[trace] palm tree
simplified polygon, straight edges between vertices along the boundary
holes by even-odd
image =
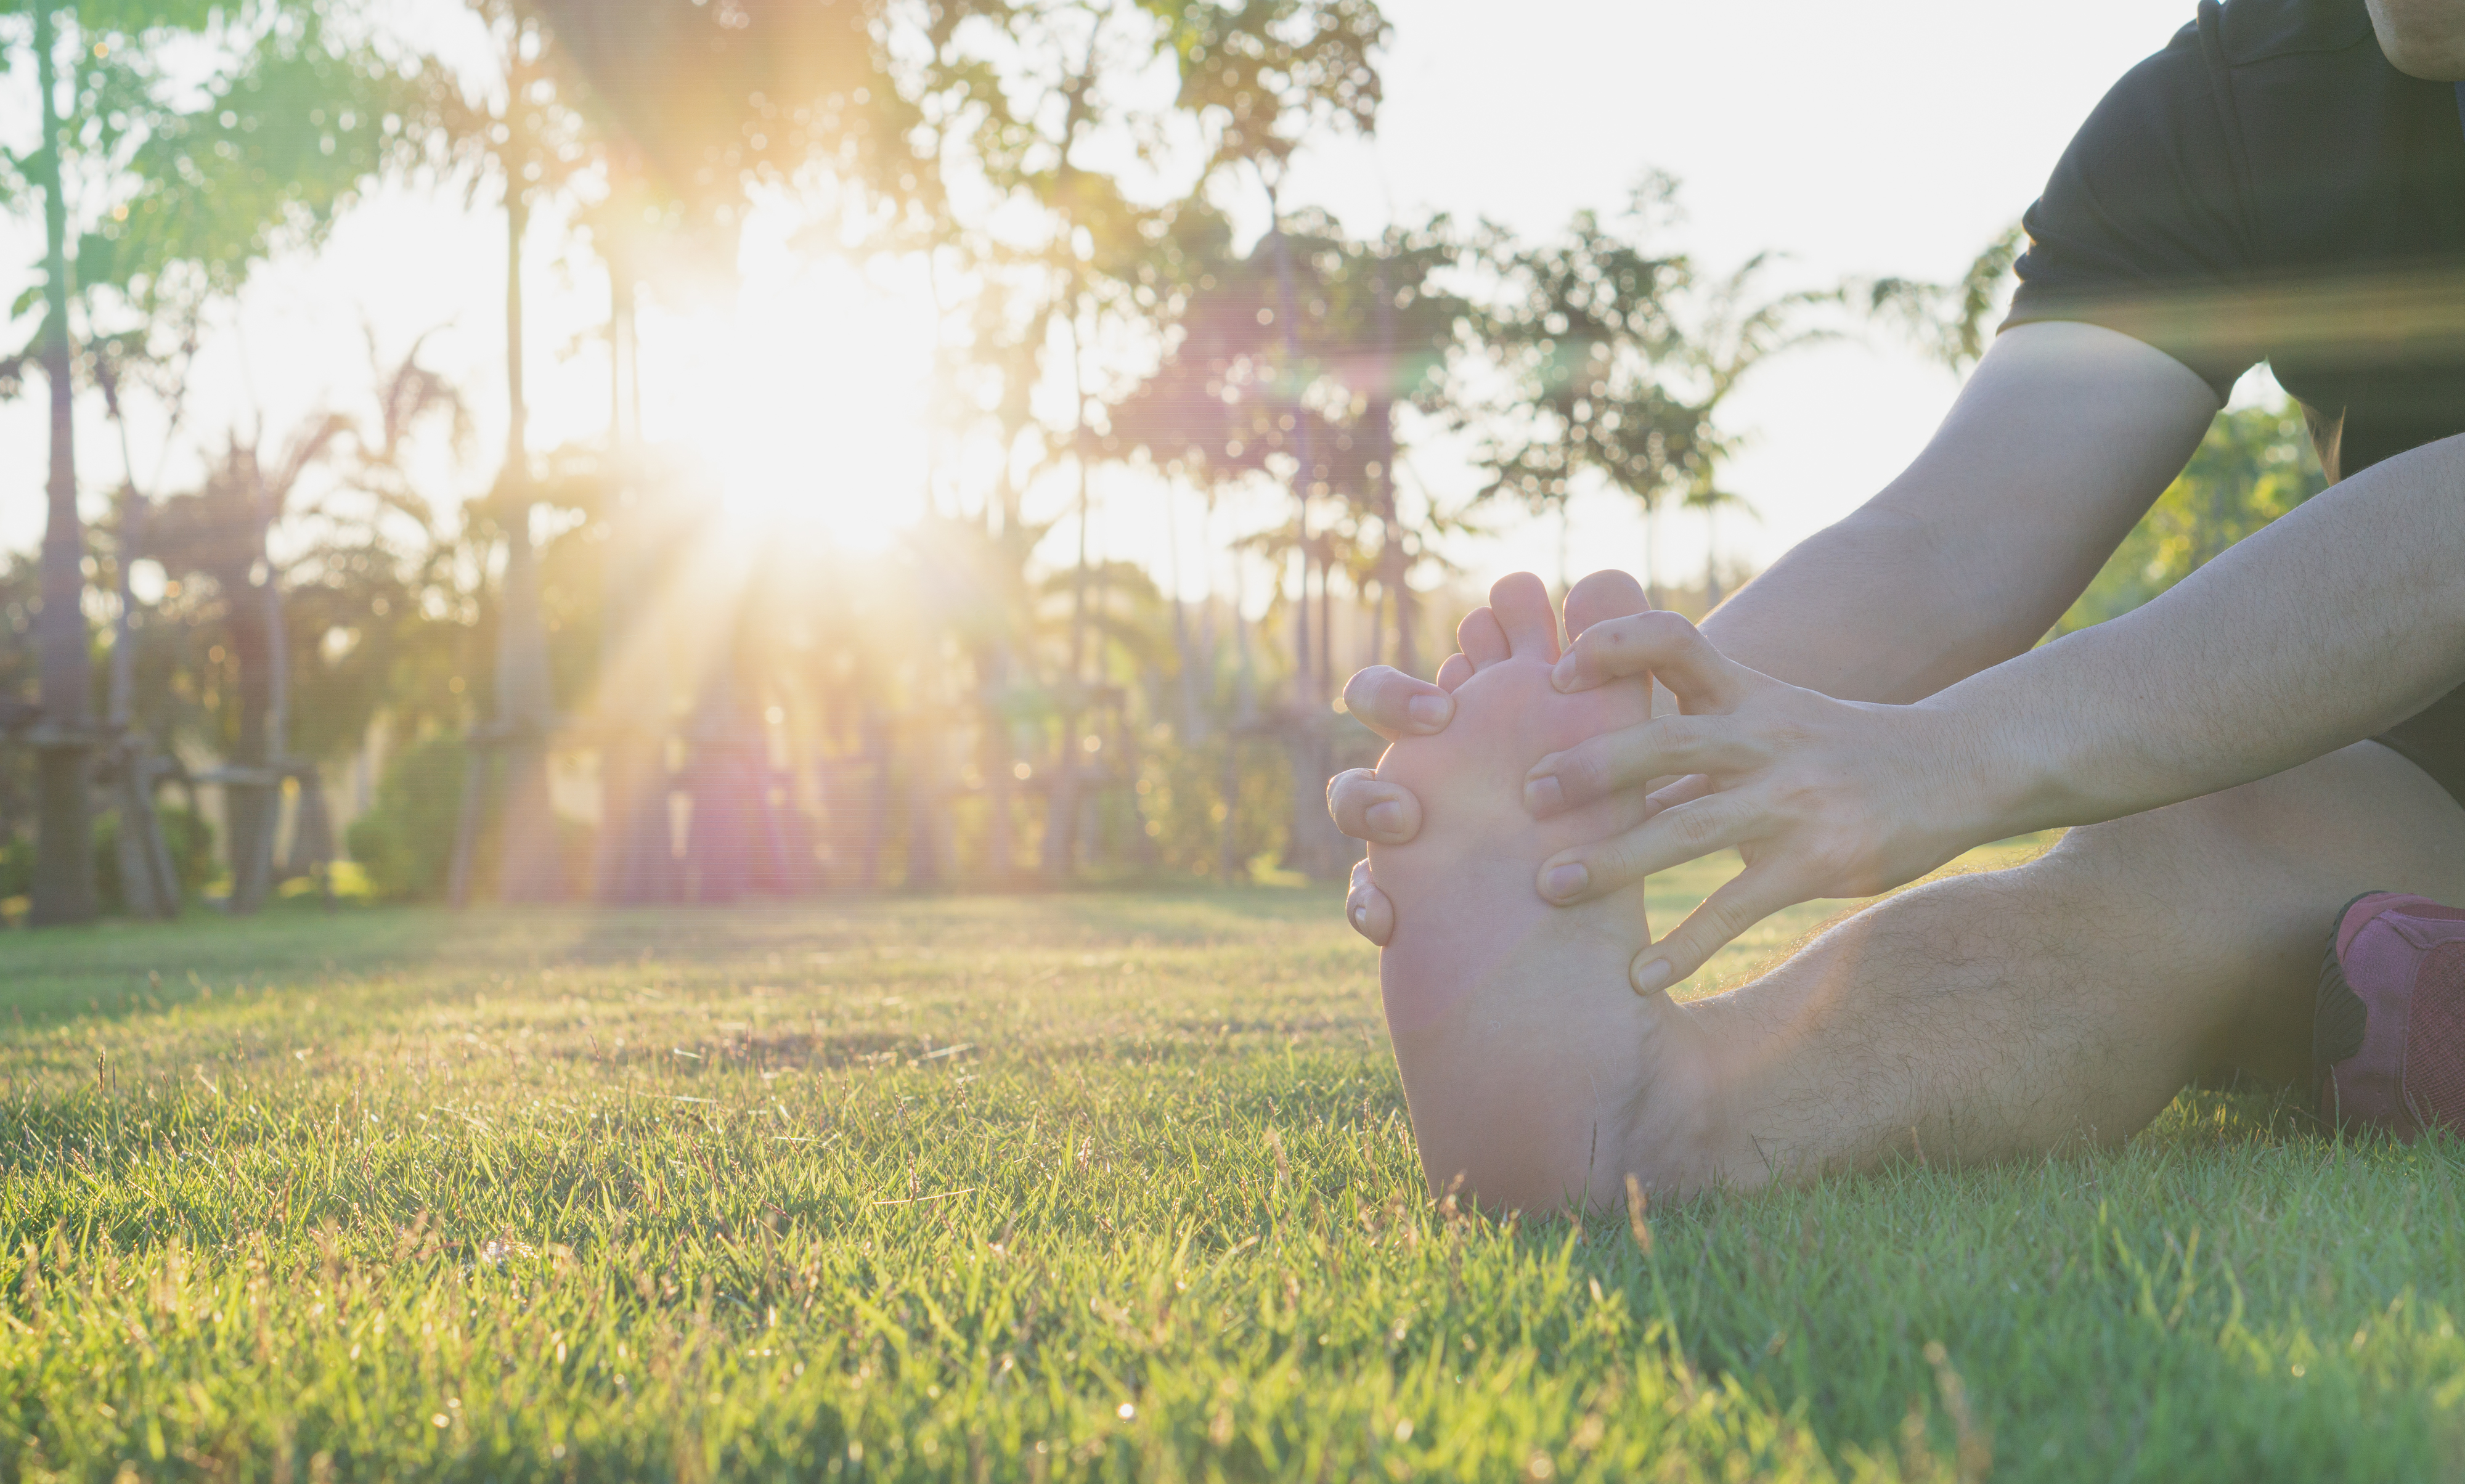
[[[0,181],[22,170],[43,204],[44,269],[39,358],[49,383],[51,441],[39,630],[44,723],[34,736],[41,776],[36,866],[30,919],[38,923],[82,921],[95,914],[89,790],[96,736],[92,712],[89,637],[82,611],[84,536],[78,510],[72,299],[94,308],[89,290],[108,285],[141,323],[158,311],[167,268],[185,264],[212,291],[234,289],[284,230],[321,232],[365,179],[402,148],[403,134],[379,122],[419,78],[329,43],[319,6],[288,0],[239,10],[200,0],[159,0],[134,7],[78,6],[37,0],[30,9],[40,142],[27,161],[0,160]],[[62,177],[73,154],[86,182],[79,223],[70,222]]]
[[[600,682],[602,824],[593,892],[607,901],[644,901],[676,897],[680,883],[670,837],[666,736],[675,692],[697,689],[697,733],[738,749],[747,722],[711,712],[737,693],[670,673],[651,637],[659,605],[644,601],[659,565],[645,530],[645,473],[638,439],[638,304],[644,274],[657,258],[722,281],[732,276],[736,235],[753,182],[785,179],[819,160],[871,190],[895,194],[923,167],[903,143],[918,115],[889,74],[877,33],[885,9],[880,0],[740,0],[724,8],[684,0],[535,0],[532,7],[556,40],[547,61],[561,97],[589,126],[576,143],[603,166],[610,191],[586,220],[610,276],[612,376],[609,464],[621,489],[603,513],[611,542]],[[706,831],[686,844],[689,860],[712,849]],[[725,863],[705,860],[699,874],[718,880]],[[927,8],[962,13],[965,4]]]
[[[1759,283],[1773,262],[1762,254],[1706,286],[1685,254],[1654,252],[1644,243],[1675,197],[1675,182],[1652,175],[1635,192],[1627,217],[1636,230],[1621,237],[1589,211],[1579,213],[1562,240],[1503,256],[1509,299],[1486,328],[1520,385],[1506,416],[1491,426],[1483,460],[1493,478],[1485,496],[1511,496],[1535,508],[1562,508],[1585,482],[1623,493],[1641,504],[1645,524],[1645,585],[1651,603],[1660,607],[1658,520],[1667,501],[1717,488],[1717,471],[1740,444],[1718,421],[1721,407],[1742,382],[1771,356],[1827,338],[1834,332],[1810,321],[1812,311],[1839,300],[1838,290],[1799,290],[1758,299]]]
[[[1689,489],[1682,501],[1683,506],[1701,515],[1705,524],[1705,565],[1703,582],[1706,611],[1718,608],[1724,598],[1719,565],[1718,517],[1721,509],[1735,509],[1750,515],[1756,514],[1755,507],[1742,497],[1722,489],[1705,479]]]
[[[42,594],[38,636],[44,726],[36,738],[38,760],[37,857],[29,920],[35,925],[86,921],[96,916],[90,814],[90,657],[83,608],[83,535],[78,510],[69,308],[70,288],[55,16],[51,4],[35,0],[33,33],[42,142],[34,157],[35,176],[44,200],[45,276],[41,359],[50,394],[48,511],[41,551]]]
[[[348,418],[331,413],[311,417],[285,439],[278,453],[265,450],[260,437],[230,433],[220,458],[201,490],[167,499],[153,525],[153,550],[167,571],[186,577],[203,577],[220,596],[230,675],[236,702],[225,742],[230,764],[223,770],[234,911],[248,912],[262,904],[271,889],[274,848],[285,778],[295,770],[289,744],[291,667],[282,594],[282,570],[275,561],[268,536],[288,515],[309,471],[329,460],[352,430]]]

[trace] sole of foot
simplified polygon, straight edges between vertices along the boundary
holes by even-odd
[[[1460,653],[1440,676],[1456,698],[1455,717],[1439,735],[1397,741],[1379,763],[1378,776],[1411,789],[1422,803],[1423,829],[1409,845],[1370,848],[1371,872],[1397,914],[1380,966],[1384,1001],[1426,1173],[1434,1193],[1457,1188],[1495,1210],[1621,1206],[1628,1174],[1660,1191],[1692,1185],[1706,1072],[1688,1015],[1662,994],[1637,996],[1628,981],[1632,956],[1650,941],[1641,887],[1568,908],[1549,904],[1537,892],[1539,864],[1562,849],[1616,834],[1641,821],[1640,799],[1620,796],[1541,821],[1524,808],[1521,783],[1530,764],[1583,739],[1650,720],[1649,683],[1630,680],[1569,696],[1556,692],[1549,676],[1561,653],[1557,616],[1538,577],[1518,573],[1500,581],[1459,631]],[[1566,598],[1567,632],[1647,608],[1641,588],[1624,573],[1603,572],[1580,582]]]

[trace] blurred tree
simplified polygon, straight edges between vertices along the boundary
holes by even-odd
[[[1272,322],[1278,322],[1284,362],[1297,369],[1305,360],[1299,337],[1303,315],[1280,194],[1293,159],[1306,140],[1338,131],[1371,134],[1383,90],[1373,57],[1392,31],[1374,0],[1148,0],[1172,24],[1171,46],[1180,67],[1180,107],[1197,121],[1210,144],[1209,175],[1246,168],[1266,199],[1267,241],[1277,290]],[[1311,644],[1307,591],[1311,548],[1310,502],[1318,484],[1313,432],[1302,402],[1303,383],[1297,379],[1286,388],[1294,454],[1292,486],[1301,566],[1295,611],[1296,713],[1296,748],[1322,753],[1321,710],[1334,680]],[[1337,840],[1313,822],[1295,821],[1312,857],[1328,853]],[[1312,858],[1302,869],[1325,872],[1335,863]],[[1323,758],[1304,763],[1297,750],[1297,765],[1308,770],[1323,764]],[[1322,594],[1327,567],[1319,563]]]
[[[1099,347],[1112,340],[1148,345],[1174,319],[1184,288],[1199,276],[1180,269],[1204,237],[1226,229],[1204,196],[1210,181],[1246,162],[1275,174],[1312,126],[1373,111],[1376,83],[1366,54],[1385,30],[1374,7],[1342,0],[1275,0],[1240,5],[1112,2],[1084,4],[928,7],[923,33],[933,63],[913,73],[911,95],[922,100],[935,169],[923,176],[924,221],[953,249],[952,277],[1001,281],[979,299],[1004,312],[997,343],[1026,349],[1030,362],[1001,374],[1011,393],[991,403],[1033,446],[1043,469],[1066,469],[1075,490],[1072,601],[1066,646],[1055,659],[1042,869],[1055,878],[1075,869],[1087,734],[1077,720],[1098,682],[1092,621],[1108,569],[1093,560],[1093,473],[1109,440],[1109,406],[1118,391],[1099,384]],[[1190,121],[1207,136],[1188,198],[1173,204],[1168,189],[1141,201],[1125,183],[1172,154]],[[1177,69],[1183,85],[1171,109],[1145,107],[1131,82],[1160,64]],[[967,212],[951,213],[942,186],[961,169],[971,187]],[[1047,386],[1063,417],[1036,418],[1033,388]],[[1129,162],[1111,173],[1089,166],[1099,151]]]
[[[1628,215],[1641,230],[1635,240],[1622,239],[1588,210],[1577,214],[1560,240],[1523,250],[1494,234],[1507,297],[1484,326],[1484,337],[1515,382],[1513,398],[1484,431],[1489,498],[1511,497],[1535,514],[1553,516],[1564,530],[1568,503],[1588,476],[1640,500],[1649,519],[1666,494],[1685,485],[1704,460],[1707,414],[1677,382],[1684,346],[1672,303],[1693,276],[1687,258],[1648,249],[1640,240],[1668,216],[1674,183],[1654,176],[1633,194]]]
[[[2231,546],[2326,487],[2298,404],[2281,400],[2220,412],[2184,470],[2127,536],[2053,631],[2057,636],[2121,614],[2152,599]]]
[[[549,901],[566,895],[547,775],[549,736],[555,725],[534,533],[537,474],[529,445],[525,313],[526,252],[532,214],[544,198],[568,186],[586,162],[580,118],[555,86],[548,60],[551,37],[520,0],[464,0],[484,39],[485,72],[430,91],[417,127],[463,169],[475,197],[488,179],[497,183],[505,216],[507,266],[505,299],[506,444],[496,487],[468,512],[504,545],[504,561],[494,589],[496,649],[491,720],[471,737],[462,827],[453,861],[451,892],[457,905],[466,899],[483,801],[497,800],[506,822],[494,836],[510,854],[495,871],[496,890],[507,901]]]
[[[1734,510],[1752,516],[1757,513],[1753,504],[1743,497],[1721,488],[1706,472],[1687,490],[1680,502],[1684,507],[1700,515],[1705,521],[1705,564],[1703,585],[1705,612],[1718,608],[1724,598],[1718,527],[1719,514],[1724,510]]]
[[[428,610],[449,553],[434,538],[433,511],[412,488],[407,468],[414,442],[433,426],[458,442],[468,432],[460,398],[419,363],[417,343],[396,364],[376,365],[374,426],[343,412],[313,416],[272,450],[259,434],[233,432],[201,488],[165,498],[149,527],[148,552],[167,577],[162,615],[171,622],[132,631],[131,668],[144,667],[146,703],[131,722],[157,737],[187,733],[223,757],[234,910],[254,910],[280,875],[273,853],[284,777],[299,781],[292,872],[333,857],[330,818],[313,764],[333,762],[360,745],[381,708],[415,725],[421,701],[398,667],[434,623]]]
[[[203,581],[219,598],[220,627],[228,641],[211,652],[227,674],[236,704],[224,710],[230,726],[219,739],[224,756],[239,765],[226,785],[233,878],[232,906],[242,913],[260,907],[272,886],[273,851],[288,749],[290,644],[282,609],[280,581],[267,539],[313,467],[330,456],[348,430],[345,420],[330,414],[310,419],[268,457],[256,442],[234,433],[202,490],[167,500],[152,526],[152,556],[183,581]]]
[[[1242,543],[1279,569],[1297,563],[1320,582],[1313,622],[1307,582],[1278,606],[1298,632],[1316,634],[1316,645],[1295,656],[1321,676],[1333,675],[1334,576],[1340,572],[1365,603],[1372,584],[1396,613],[1400,660],[1412,666],[1410,572],[1430,555],[1423,537],[1449,518],[1431,503],[1408,525],[1396,487],[1398,402],[1435,410],[1451,392],[1450,369],[1464,342],[1470,307],[1441,282],[1467,253],[1443,219],[1366,241],[1348,238],[1329,218],[1297,212],[1280,237],[1261,238],[1247,255],[1232,255],[1222,234],[1193,245],[1159,367],[1114,409],[1108,454],[1144,458],[1175,483],[1196,487],[1210,501],[1271,479],[1300,493],[1294,519],[1254,533]],[[1281,722],[1296,767],[1293,798],[1308,802],[1311,770],[1330,763],[1323,704],[1301,680]],[[1293,837],[1303,865],[1316,831],[1296,817]]]
[[[33,0],[1,13],[25,22],[0,39],[0,62],[14,68],[21,49],[32,53],[39,140],[29,157],[0,156],[0,204],[18,207],[40,195],[45,247],[36,343],[50,391],[52,449],[43,567],[41,805],[32,921],[78,921],[95,914],[89,789],[93,754],[88,640],[82,604],[84,543],[77,499],[71,304],[82,286],[110,284],[140,315],[165,291],[193,293],[234,285],[278,237],[314,235],[395,140],[378,122],[402,75],[330,38],[320,7],[304,3],[233,8],[201,0],[86,0],[71,6]],[[11,316],[36,306],[32,294]]]
[[[1868,312],[1878,321],[1899,329],[1926,353],[1957,372],[1964,372],[1981,358],[2005,311],[2015,280],[2013,267],[2026,243],[2025,230],[2015,223],[1979,252],[1958,279],[1945,283],[1897,277],[1883,277],[1864,285],[1862,296]]]
[[[817,171],[892,199],[916,191],[923,164],[906,144],[919,113],[887,70],[881,0],[741,0],[720,7],[681,0],[534,0],[526,7],[555,36],[547,64],[559,95],[583,118],[599,196],[582,214],[611,277],[611,415],[608,467],[614,483],[601,516],[613,548],[606,567],[612,613],[633,617],[605,627],[600,727],[604,829],[592,877],[603,899],[635,901],[673,897],[678,886],[670,853],[664,734],[678,676],[659,673],[660,647],[649,641],[658,605],[641,600],[657,558],[646,540],[633,404],[638,395],[637,301],[645,271],[654,265],[715,285],[733,277],[736,234],[756,187],[789,183]],[[744,752],[756,726],[737,687],[698,685],[694,729],[706,747]],[[708,815],[741,810],[742,801],[710,794],[744,770],[716,764],[696,769]],[[714,880],[720,865],[706,860],[695,870]],[[687,848],[697,859],[711,848],[707,838]]]
[[[1752,293],[1771,260],[1760,254],[1726,277],[1705,286],[1689,257],[1646,246],[1674,216],[1675,181],[1654,174],[1630,198],[1628,236],[1610,231],[1592,211],[1580,212],[1558,241],[1499,255],[1507,293],[1484,329],[1516,385],[1510,401],[1488,421],[1482,460],[1492,478],[1486,496],[1512,498],[1565,522],[1567,501],[1586,482],[1625,494],[1641,504],[1646,523],[1645,587],[1659,607],[1658,516],[1668,499],[1715,487],[1715,471],[1738,445],[1717,423],[1721,405],[1766,358],[1825,334],[1806,321],[1809,312],[1838,298],[1836,293],[1797,290],[1756,301]]]

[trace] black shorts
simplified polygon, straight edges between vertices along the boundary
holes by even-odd
[[[2446,695],[2420,713],[2372,740],[2386,745],[2422,769],[2461,805],[2465,805],[2465,688]]]

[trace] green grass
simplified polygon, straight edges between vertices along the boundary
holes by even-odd
[[[713,914],[317,912],[0,938],[0,1469],[18,1478],[1528,1478],[1739,1477],[2387,1478],[2453,1475],[2465,1466],[2465,1224],[2456,1143],[2339,1143],[2263,1095],[2189,1094],[2125,1150],[1958,1174],[1922,1169],[1653,1210],[1647,1250],[1625,1223],[1490,1222],[1426,1200],[1376,1003],[1374,957],[1342,929],[1327,892],[1261,891],[824,903]],[[1734,979],[1820,919],[1808,907],[1716,962],[1707,981]],[[1664,924],[1712,875],[1663,883]]]

